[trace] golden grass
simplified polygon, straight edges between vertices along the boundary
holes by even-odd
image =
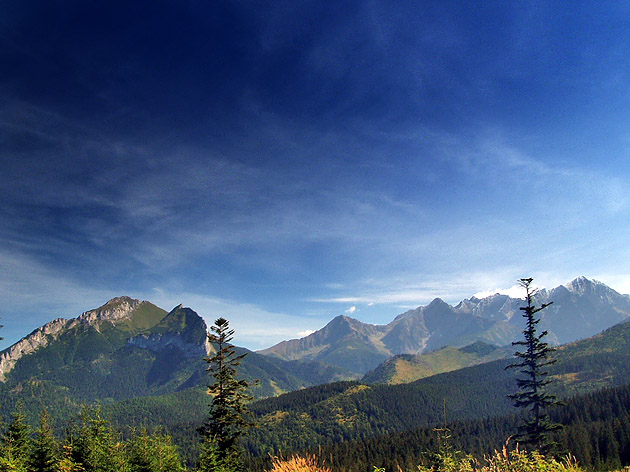
[[[309,455],[304,457],[298,456],[293,456],[288,459],[273,457],[272,469],[266,472],[332,472],[330,468],[319,465],[315,456]]]

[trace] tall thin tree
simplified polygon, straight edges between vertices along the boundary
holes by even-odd
[[[0,471],[26,472],[29,468],[29,462],[32,451],[32,446],[31,431],[29,426],[26,421],[26,416],[23,412],[23,404],[20,402],[13,414],[13,419],[9,424],[7,429],[2,436],[0,443]]]
[[[61,458],[59,445],[54,435],[54,431],[51,422],[50,416],[47,410],[44,408],[40,417],[40,427],[36,432],[33,444],[33,449],[30,468],[33,472],[58,472],[58,463]]]
[[[522,376],[517,378],[517,385],[519,389],[516,393],[507,396],[513,400],[514,406],[528,411],[528,418],[521,427],[516,438],[517,442],[534,447],[543,452],[549,452],[553,444],[549,434],[563,426],[549,421],[548,410],[550,406],[561,404],[556,396],[548,393],[545,388],[551,381],[548,377],[548,372],[545,368],[555,363],[556,359],[549,357],[556,350],[541,340],[549,333],[545,331],[537,333],[537,326],[540,321],[535,315],[552,304],[554,302],[544,303],[537,307],[533,304],[536,291],[532,286],[533,278],[522,278],[519,282],[526,292],[526,305],[520,308],[526,321],[526,327],[523,332],[524,340],[511,343],[515,346],[522,346],[525,350],[515,352],[515,357],[521,361],[510,365],[505,368],[518,368]]]
[[[205,471],[216,470],[225,471],[240,470],[242,466],[241,458],[242,450],[238,443],[240,437],[252,423],[248,420],[249,412],[247,404],[252,398],[245,391],[253,384],[242,379],[237,379],[237,368],[246,354],[237,355],[231,342],[235,331],[230,329],[228,320],[219,317],[211,328],[208,339],[215,349],[215,355],[204,359],[209,365],[207,369],[213,377],[213,381],[207,389],[212,397],[208,419],[201,431],[204,437],[204,443],[198,469]]]

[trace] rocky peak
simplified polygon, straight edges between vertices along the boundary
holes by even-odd
[[[451,308],[451,306],[445,302],[440,298],[435,298],[435,299],[431,301],[429,305],[427,305],[426,309],[433,308],[431,309],[440,308],[444,308],[446,307]]]
[[[583,276],[581,276],[564,285],[564,287],[571,292],[578,295],[582,295],[595,292],[599,288],[606,286],[600,282],[596,280],[590,280]]]
[[[142,302],[139,300],[131,298],[127,296],[123,296],[113,298],[100,307],[83,313],[78,319],[81,322],[91,324],[98,324],[99,321],[109,321],[115,324],[115,322],[123,319],[127,319],[130,315]]]
[[[4,382],[7,373],[11,371],[20,358],[31,353],[55,340],[64,332],[77,326],[86,325],[94,326],[98,331],[101,322],[106,321],[115,324],[119,321],[128,319],[134,310],[143,302],[126,296],[113,298],[99,308],[85,312],[77,318],[69,319],[58,318],[37,329],[16,343],[0,353],[0,382]]]

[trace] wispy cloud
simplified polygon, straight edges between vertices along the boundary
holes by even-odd
[[[217,318],[223,317],[229,320],[236,333],[234,340],[235,345],[243,345],[253,349],[263,349],[283,340],[306,336],[325,325],[329,320],[324,318],[320,320],[312,317],[292,316],[282,313],[271,312],[256,305],[242,302],[188,292],[173,292],[156,288],[143,296],[164,308],[177,306],[180,302],[191,308],[204,318],[208,326],[212,325]]]
[[[38,327],[57,317],[70,318],[75,317],[85,311],[99,306],[118,294],[92,285],[89,280],[77,281],[43,265],[30,257],[17,253],[0,250],[0,296],[3,301],[2,323],[4,327],[1,334],[5,338],[0,346],[8,346]]]

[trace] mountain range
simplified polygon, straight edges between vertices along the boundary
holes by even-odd
[[[360,374],[364,374],[393,356],[404,354],[423,354],[446,346],[463,347],[478,341],[497,346],[508,345],[522,336],[523,322],[519,309],[523,304],[523,300],[500,294],[481,299],[474,297],[464,300],[453,306],[436,297],[430,304],[400,314],[387,325],[372,325],[343,315],[335,318],[323,328],[304,338],[284,341],[258,353],[286,360],[313,360],[339,366]],[[551,290],[542,289],[535,294],[536,305],[553,302],[551,306],[541,312],[540,330],[548,330],[547,342],[558,345],[563,344],[594,335],[615,324],[630,318],[630,297],[619,293],[600,282],[581,277]]]
[[[203,390],[208,380],[204,359],[213,349],[207,343],[207,326],[203,319],[191,309],[181,305],[168,312],[147,301],[118,297],[73,319],[56,319],[37,329],[0,354],[0,394],[4,395],[3,414],[28,393],[28,401],[35,403],[49,402],[71,409],[82,403],[97,401],[113,402],[135,398],[173,393],[192,388]],[[510,350],[496,348],[518,338],[523,325],[518,308],[524,301],[499,294],[483,299],[471,298],[452,306],[437,298],[427,306],[405,312],[386,325],[372,325],[344,316],[336,317],[322,329],[302,339],[286,341],[263,351],[253,352],[238,347],[238,352],[249,352],[238,373],[246,379],[260,379],[260,384],[251,392],[258,398],[273,396],[298,389],[343,379],[358,379],[374,368],[365,378],[365,382],[400,383],[507,356]],[[630,297],[620,294],[599,282],[581,277],[564,286],[537,292],[536,303],[554,301],[543,313],[541,325],[549,331],[549,340],[558,344],[593,335],[612,325],[630,317]]]

